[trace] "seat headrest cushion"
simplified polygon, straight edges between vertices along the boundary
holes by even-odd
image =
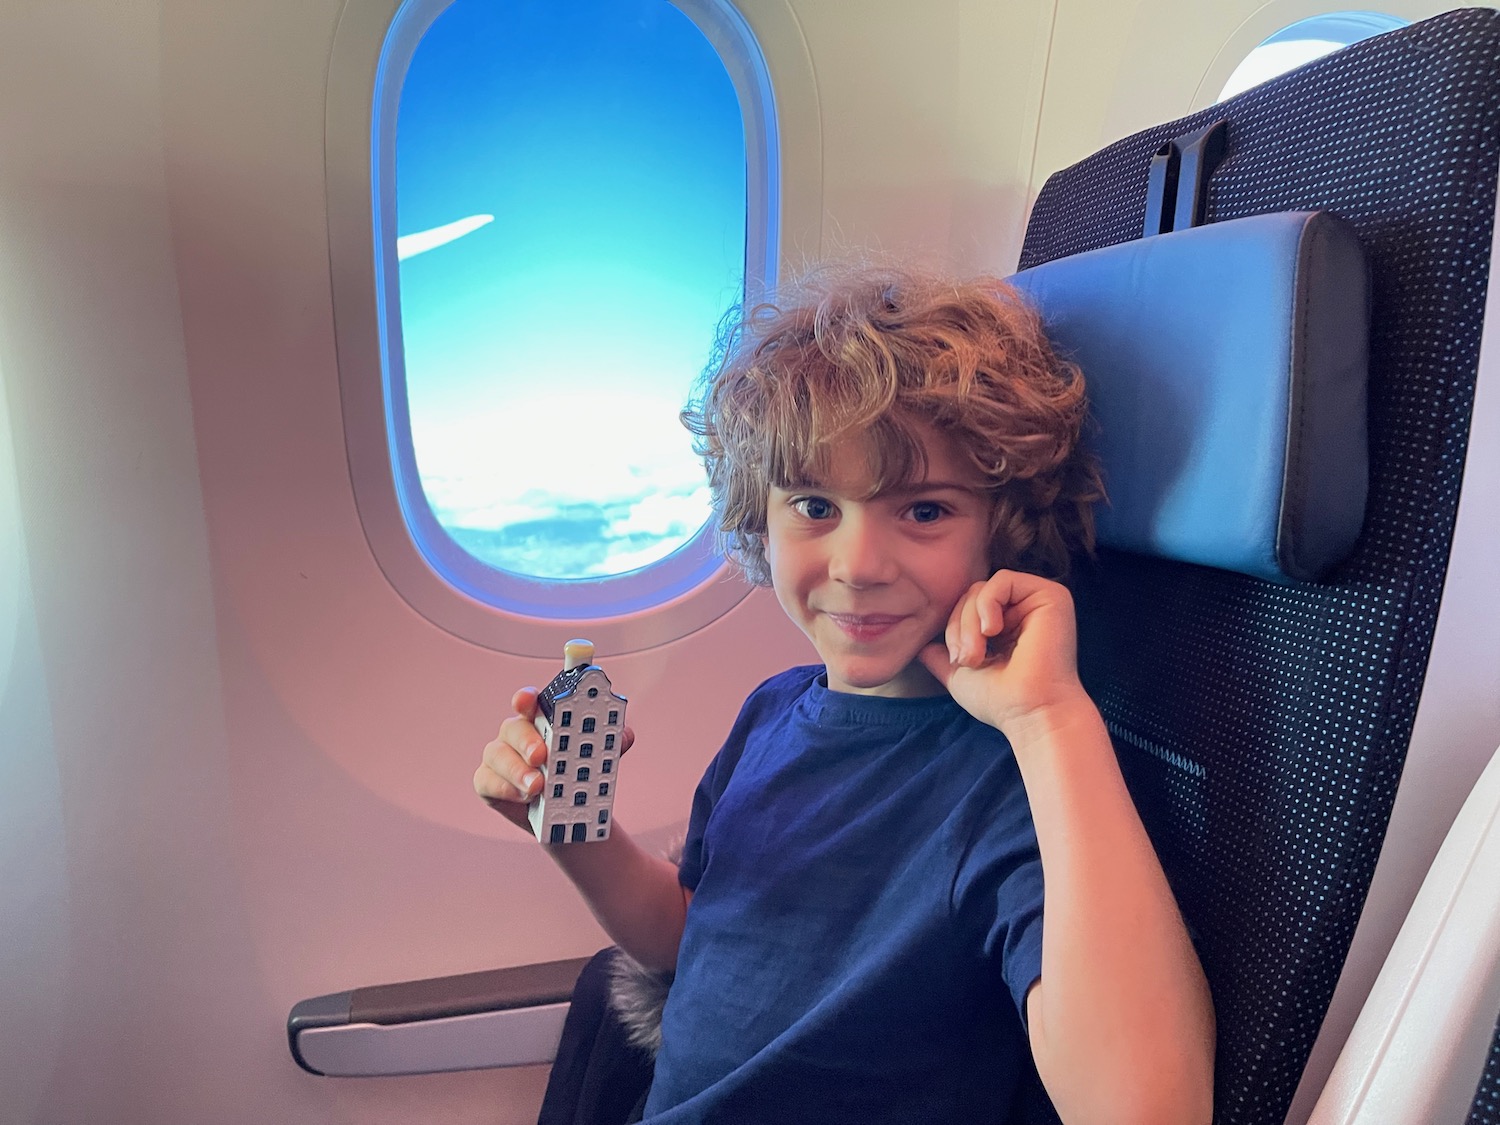
[[[1089,439],[1100,457],[1110,500],[1097,511],[1098,540],[1105,546],[1226,569],[1280,582],[1323,579],[1351,551],[1362,524],[1368,477],[1366,410],[1369,286],[1363,251],[1350,226],[1325,211],[1266,214],[1192,228],[1058,259],[1008,278],[1038,307],[1055,347],[1084,370],[1097,432]]]

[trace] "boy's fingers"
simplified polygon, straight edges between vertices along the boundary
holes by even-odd
[[[537,709],[536,704],[538,690],[534,687],[528,686],[520,689],[514,693],[511,702],[512,709],[516,711],[518,715],[530,721],[535,719]]]
[[[633,745],[635,740],[635,736],[632,728],[627,726],[622,729],[620,740],[620,754],[623,756]]]
[[[540,791],[541,781],[540,763],[525,760],[506,739],[500,738],[486,745],[480,769],[487,770],[492,774],[490,790],[481,794],[509,800],[528,800]],[[480,777],[476,773],[476,789]],[[545,747],[541,758],[545,762]],[[500,786],[510,786],[508,791]]]
[[[487,805],[519,828],[529,831],[529,802],[512,784],[496,774],[486,765],[481,765],[475,774],[474,785],[476,792]]]
[[[981,616],[987,627],[984,631],[987,636],[993,636],[1002,630],[1006,610],[1014,605],[1021,595],[1018,583],[1022,577],[1018,571],[1002,570],[996,572],[983,586],[979,596],[982,604]]]
[[[974,586],[970,591],[960,598],[951,612],[944,634],[944,642],[947,648],[948,659],[951,664],[959,664],[961,639],[961,628],[964,605],[974,593]]]
[[[529,787],[523,789],[511,779],[495,769],[489,763],[482,763],[474,774],[474,787],[477,794],[488,802],[503,802],[514,803],[529,802],[538,783],[539,773],[531,770]]]
[[[968,595],[963,599],[960,629],[959,663],[971,667],[976,667],[983,662],[986,654],[986,640],[980,621],[979,607],[982,592],[979,596]]]
[[[502,725],[497,740],[511,747],[521,759],[531,766],[541,766],[547,759],[545,742],[530,720],[518,715],[506,720]]]
[[[997,596],[988,584],[977,597],[976,601],[981,632],[986,637],[994,637],[1003,631],[1005,625],[1007,601]]]

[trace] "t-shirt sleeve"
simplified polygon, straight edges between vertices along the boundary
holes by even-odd
[[[787,706],[790,700],[805,689],[807,681],[822,668],[806,667],[794,668],[762,683],[747,698],[723,746],[709,765],[694,794],[686,836],[679,865],[679,883],[690,891],[696,891],[706,863],[705,834],[713,811],[729,783],[751,732],[767,711]]]
[[[1026,995],[1041,974],[1044,891],[1042,866],[1029,808],[1017,774],[999,784],[997,797],[977,823],[954,888],[954,908],[965,931],[977,935],[982,953],[996,967],[1022,1022],[1026,1027]]]
[[[1023,1027],[1027,1027],[1026,996],[1041,975],[1043,911],[1043,890],[1040,857],[1035,857],[1016,868],[1000,885],[997,897],[997,917],[1002,923],[996,935],[1002,975],[1013,999]]]
[[[695,891],[702,876],[704,837],[708,820],[733,768],[724,762],[727,745],[713,759],[694,793],[686,836],[679,865],[679,883],[690,891]]]

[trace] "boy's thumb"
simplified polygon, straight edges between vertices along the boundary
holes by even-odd
[[[917,655],[919,660],[944,688],[948,687],[949,681],[955,669],[951,663],[946,645],[940,642],[931,642],[922,648]]]

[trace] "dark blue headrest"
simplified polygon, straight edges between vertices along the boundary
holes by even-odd
[[[1366,385],[1367,381],[1368,281],[1363,252],[1350,227],[1324,211],[1258,215],[1147,238],[1052,261],[1007,279],[1035,303],[1058,350],[1083,368],[1098,429],[1092,440],[1102,462],[1110,502],[1096,513],[1100,542],[1112,547],[1237,571],[1280,582],[1321,578],[1352,549],[1361,527],[1367,486]]]

